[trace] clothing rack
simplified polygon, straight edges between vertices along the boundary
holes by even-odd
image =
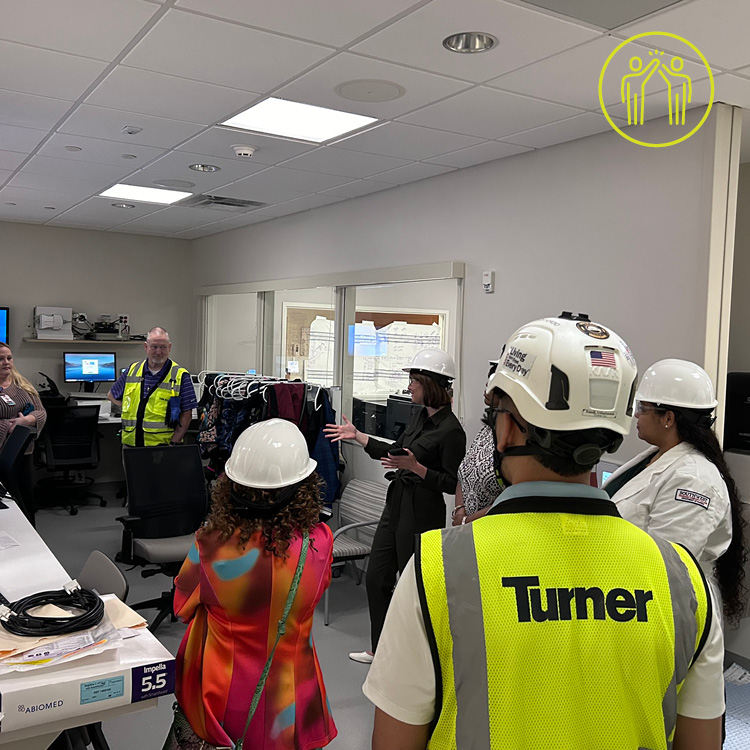
[[[198,383],[203,388],[208,387],[210,395],[237,401],[242,401],[248,399],[255,393],[260,393],[265,398],[265,391],[268,386],[284,384],[293,385],[299,385],[300,381],[290,381],[284,378],[254,374],[204,370],[198,374]],[[320,393],[325,386],[313,383],[305,383],[307,400],[312,402],[316,411],[321,408],[322,404]]]

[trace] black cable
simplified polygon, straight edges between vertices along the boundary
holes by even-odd
[[[4,628],[10,633],[21,636],[45,637],[68,634],[91,628],[99,624],[104,616],[104,602],[94,591],[80,588],[70,593],[64,589],[53,591],[43,591],[16,601],[8,607],[12,611],[0,620]],[[46,604],[53,604],[82,611],[82,614],[66,617],[41,617],[28,614],[29,610]]]

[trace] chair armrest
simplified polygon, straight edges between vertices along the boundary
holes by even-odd
[[[138,516],[127,515],[121,516],[116,518],[115,520],[122,523],[126,528],[131,527],[133,523],[134,523],[143,519]]]
[[[349,524],[342,527],[336,530],[333,534],[333,541],[342,533],[349,530],[356,528],[370,526],[378,523],[380,519],[374,520]]]

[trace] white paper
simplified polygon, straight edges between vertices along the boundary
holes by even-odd
[[[750,672],[736,663],[734,663],[724,671],[724,675],[725,681],[731,684],[740,685],[750,684]]]

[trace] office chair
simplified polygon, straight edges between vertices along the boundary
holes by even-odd
[[[203,522],[207,509],[207,495],[199,447],[195,445],[173,445],[125,449],[123,455],[127,487],[128,515],[116,519],[123,524],[121,559],[123,563],[139,565],[155,565],[159,567],[140,571],[143,578],[162,572],[174,579],[194,542],[194,533]],[[176,622],[173,610],[174,584],[170,590],[159,597],[132,605],[134,609],[158,608],[158,614],[149,627],[153,633],[167,617]]]
[[[62,477],[50,477],[39,480],[38,485],[45,490],[64,493],[68,498],[67,504],[71,515],[75,515],[79,512],[73,499],[77,496],[82,498],[90,496],[99,499],[101,507],[106,507],[106,502],[101,495],[91,492],[90,487],[95,480],[91,477],[79,477],[75,480],[70,473],[88,469],[96,469],[99,461],[98,427],[99,405],[86,405],[84,406],[56,406],[47,408],[47,421],[38,441],[39,459],[49,472],[62,471]]]
[[[365,559],[369,556],[375,529],[366,528],[377,525],[384,509],[387,490],[387,486],[378,483],[362,480],[352,479],[347,484],[337,505],[339,526],[333,534],[333,563],[344,562],[344,568],[347,562],[353,563],[357,585],[361,582],[361,572],[354,561]],[[329,625],[329,586],[324,593],[324,624]],[[356,529],[365,530],[352,533]]]
[[[20,478],[21,464],[26,450],[33,437],[32,431],[26,426],[16,426],[8,437],[0,452],[0,483],[16,502],[27,517],[31,519],[32,508],[30,498],[23,497]]]

